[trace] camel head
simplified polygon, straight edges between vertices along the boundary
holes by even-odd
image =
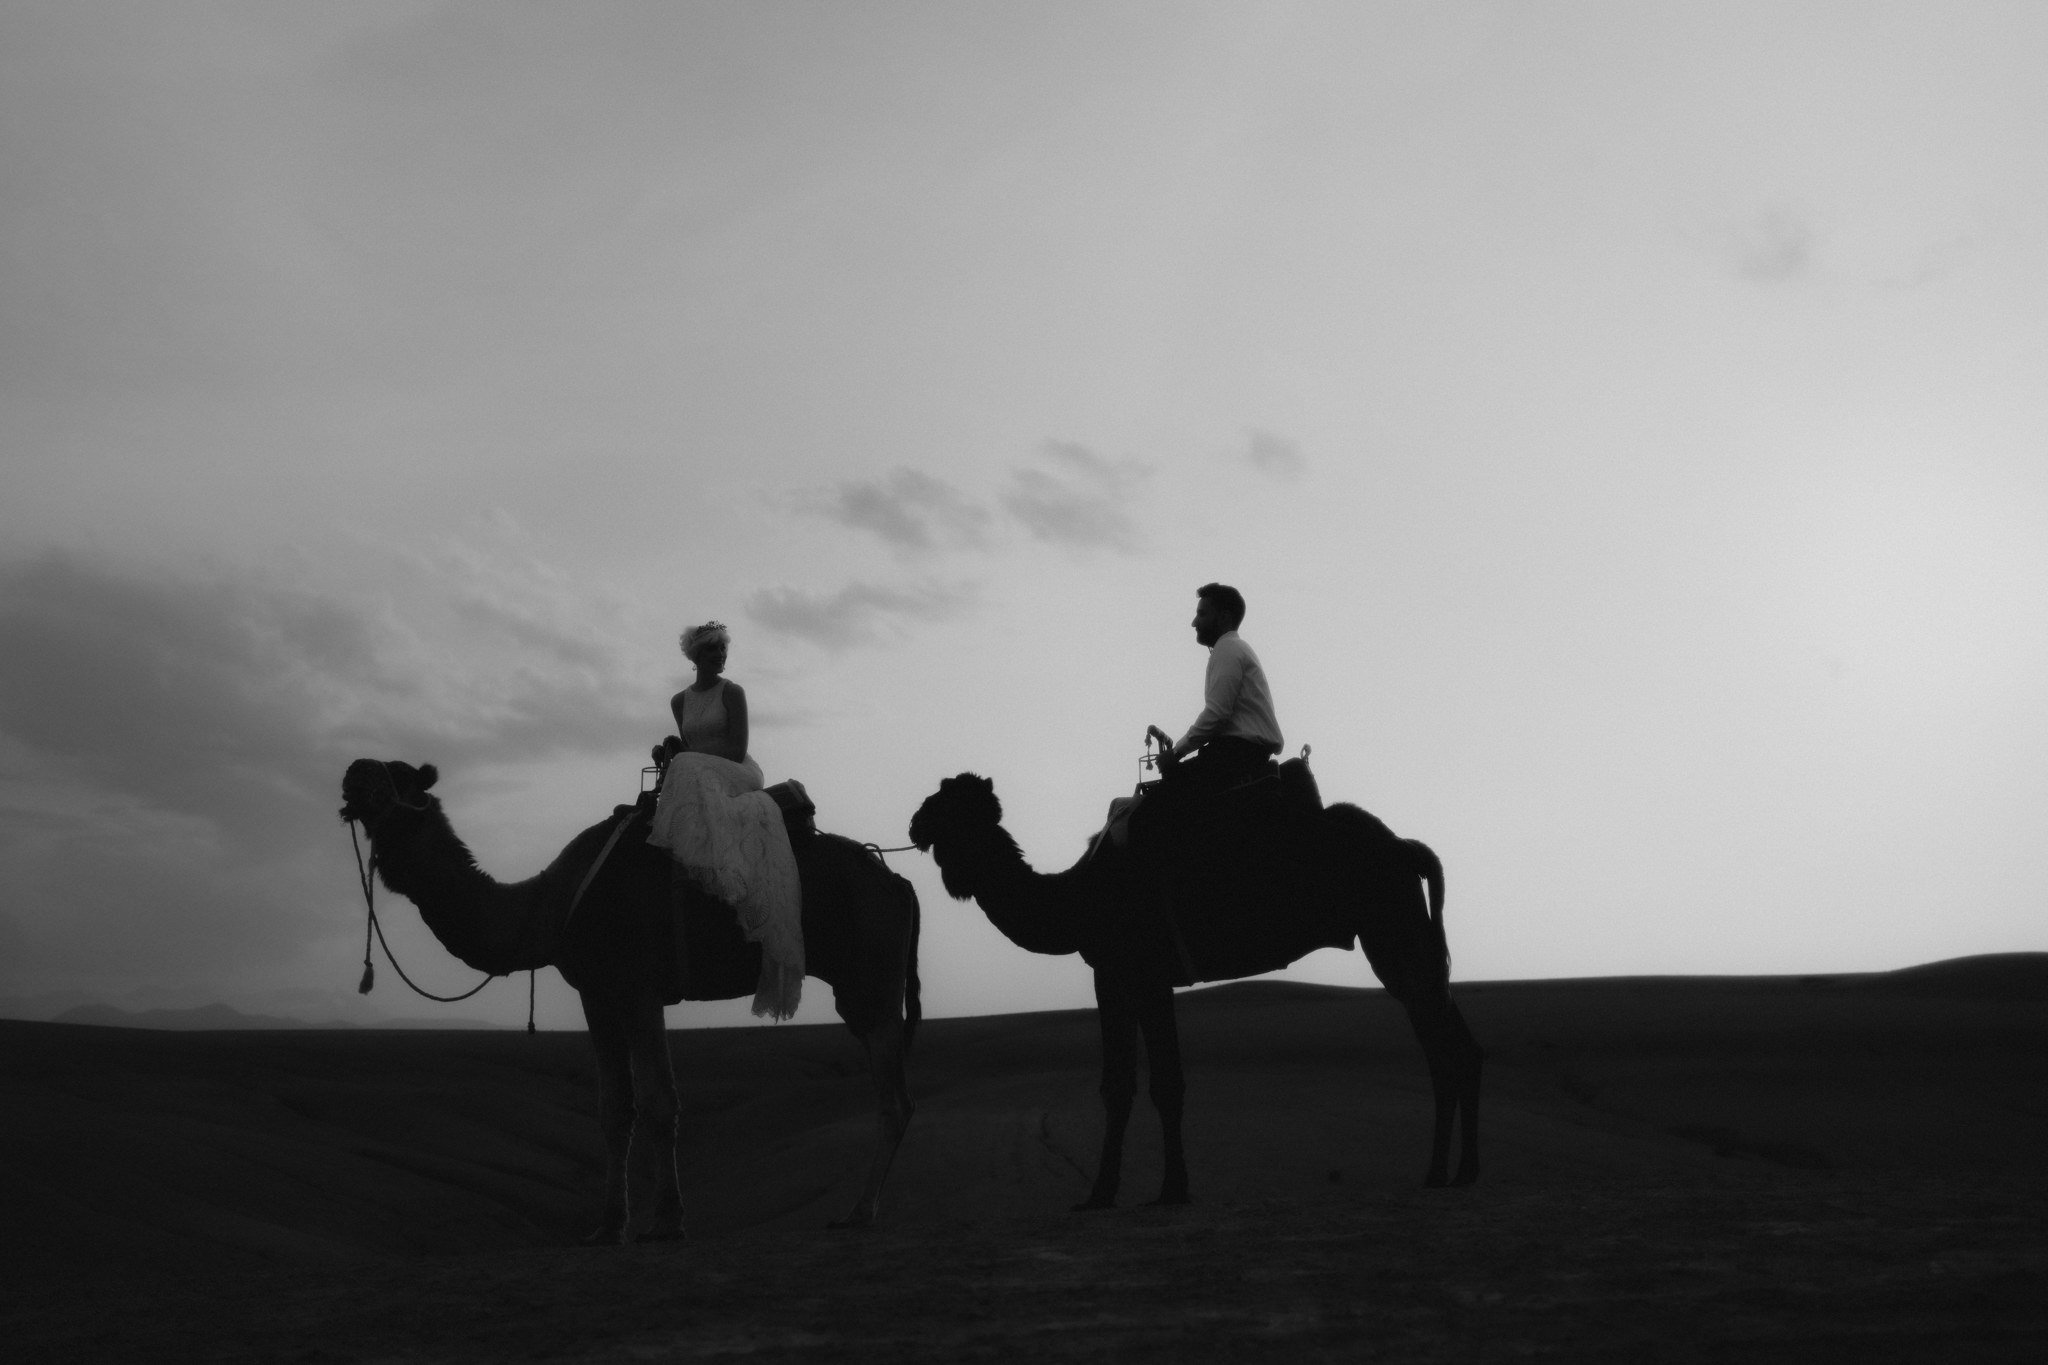
[[[396,809],[423,811],[438,805],[438,801],[427,793],[439,776],[432,763],[416,767],[402,762],[358,759],[348,767],[342,783],[344,803],[339,814],[344,821],[361,821],[368,832],[374,832],[378,824]]]
[[[939,789],[922,803],[910,822],[909,838],[920,851],[933,853],[947,891],[957,899],[969,898],[970,865],[986,857],[993,843],[1006,845],[1014,857],[1015,849],[1000,829],[1001,807],[990,780],[970,772],[942,780]]]
[[[985,830],[998,824],[1001,818],[1001,805],[994,793],[992,781],[976,774],[964,772],[955,777],[943,779],[938,790],[924,801],[911,820],[908,836],[919,851],[929,851],[934,844],[966,833]]]

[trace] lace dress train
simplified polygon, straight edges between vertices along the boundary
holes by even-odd
[[[750,758],[742,763],[687,750],[670,761],[653,818],[648,842],[666,850],[706,892],[734,908],[744,937],[763,946],[762,970],[752,1013],[786,1020],[797,1011],[804,973],[801,921],[801,882],[781,811],[764,791],[762,770]]]

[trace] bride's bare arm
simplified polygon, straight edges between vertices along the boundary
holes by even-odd
[[[727,680],[725,690],[726,724],[726,740],[730,750],[725,756],[737,762],[744,760],[747,756],[750,736],[749,715],[745,691],[737,683]]]

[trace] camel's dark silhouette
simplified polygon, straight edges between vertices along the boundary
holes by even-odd
[[[1172,991],[1174,985],[1238,977],[1279,968],[1317,947],[1361,945],[1376,975],[1407,1011],[1427,1058],[1435,1099],[1435,1130],[1426,1184],[1470,1183],[1478,1174],[1477,1105],[1483,1055],[1449,993],[1440,863],[1426,845],[1397,837],[1375,817],[1352,805],[1236,808],[1227,819],[1189,825],[1156,818],[1125,847],[1100,837],[1078,864],[1056,875],[1034,872],[1000,822],[1001,806],[988,779],[966,772],[943,781],[912,818],[909,838],[937,861],[947,891],[958,899],[974,898],[1002,934],[1030,952],[1080,953],[1093,970],[1102,1041],[1103,1144],[1096,1179],[1081,1209],[1112,1207],[1119,1188],[1123,1139],[1136,1089],[1136,1047],[1142,1031],[1149,1061],[1149,1093],[1161,1117],[1165,1175],[1158,1203],[1182,1203],[1189,1195],[1180,1124],[1185,1090]],[[1462,1113],[1462,1147],[1454,1183],[1447,1176],[1453,1120]]]
[[[646,844],[644,829],[627,831],[577,902],[576,893],[609,838],[613,820],[586,829],[541,873],[520,883],[502,885],[480,870],[431,793],[435,767],[365,759],[352,763],[344,777],[342,818],[363,823],[384,885],[414,902],[430,930],[455,956],[480,971],[501,974],[553,965],[580,995],[598,1065],[600,1118],[607,1152],[603,1218],[589,1241],[620,1240],[629,1234],[628,1163],[654,1165],[654,1205],[636,1233],[644,1241],[683,1235],[676,1158],[678,1103],[661,1007],[682,999],[727,999],[754,993],[761,949],[742,940],[730,908],[702,895],[685,925],[687,971],[679,970],[669,855]],[[920,914],[914,889],[860,845],[835,835],[815,834],[794,840],[803,887],[802,919],[807,973],[834,986],[836,1010],[866,1049],[879,1104],[880,1135],[864,1188],[850,1214],[834,1226],[865,1225],[875,1218],[880,1193],[913,1109],[904,1076],[904,1056],[920,1015],[916,954]]]

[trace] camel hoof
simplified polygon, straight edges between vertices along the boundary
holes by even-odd
[[[1455,1178],[1451,1183],[1458,1187],[1467,1187],[1475,1184],[1479,1173],[1476,1167],[1461,1169]]]
[[[876,1220],[873,1212],[856,1209],[843,1218],[829,1221],[826,1226],[828,1230],[862,1229],[874,1226]]]
[[[609,1227],[600,1227],[581,1237],[578,1241],[579,1245],[587,1247],[610,1246],[620,1245],[623,1239],[621,1229]]]
[[[1091,1196],[1089,1199],[1071,1206],[1070,1212],[1087,1212],[1114,1209],[1116,1205],[1114,1198],[1101,1198]]]
[[[1146,1207],[1177,1207],[1190,1205],[1192,1201],[1186,1189],[1176,1191],[1162,1191],[1158,1197],[1148,1202]]]

